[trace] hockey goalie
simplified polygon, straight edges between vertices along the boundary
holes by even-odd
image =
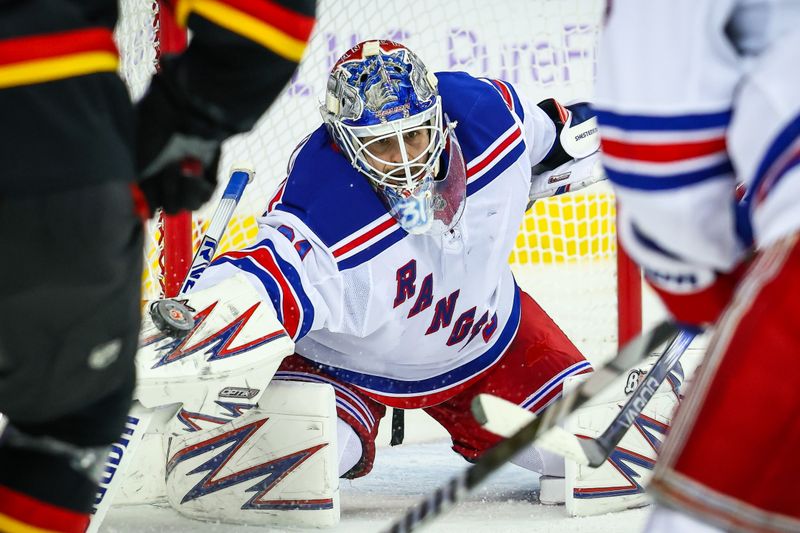
[[[237,522],[266,523],[285,510],[316,525],[336,520],[336,479],[365,476],[372,469],[378,425],[387,406],[423,409],[451,434],[453,451],[472,461],[501,439],[478,425],[468,410],[472,397],[487,391],[537,414],[560,395],[565,379],[591,371],[591,365],[539,305],[516,285],[507,259],[530,201],[575,190],[601,179],[596,123],[584,102],[565,106],[552,99],[532,104],[504,81],[476,78],[462,72],[432,72],[404,45],[390,41],[367,41],[347,51],[332,68],[321,113],[324,123],[301,142],[290,160],[288,176],[268,204],[254,245],[225,253],[213,261],[188,297],[195,329],[179,341],[155,332],[140,360],[139,400],[146,406],[182,403],[170,420],[163,421],[165,474],[170,503],[187,515]],[[555,453],[532,446],[513,461],[538,476],[564,477],[564,460]],[[218,329],[198,330],[216,317]],[[127,480],[124,491],[134,491],[135,481]],[[242,294],[242,303],[232,303],[233,294]],[[327,511],[327,519],[308,518]]]

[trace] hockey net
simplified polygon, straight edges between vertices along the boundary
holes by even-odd
[[[318,21],[303,60],[292,82],[250,134],[231,139],[224,145],[219,180],[224,183],[231,164],[244,161],[255,165],[256,181],[250,185],[220,245],[220,251],[248,245],[256,235],[255,217],[261,214],[278,183],[284,178],[287,160],[296,143],[320,124],[318,107],[332,63],[347,49],[363,39],[386,38],[404,42],[434,70],[459,70],[509,81],[534,101],[553,96],[564,102],[591,98],[596,64],[596,51],[604,4],[603,0],[496,0],[490,5],[480,0],[442,0],[434,2],[347,0],[318,0]],[[638,275],[618,270],[614,197],[607,185],[600,184],[576,193],[537,202],[526,216],[509,260],[521,286],[534,296],[585,354],[601,357],[615,351],[620,330],[624,336],[637,329],[641,314]],[[135,99],[140,96],[155,68],[157,54],[164,49],[163,34],[168,28],[156,1],[124,0],[117,35],[125,78]],[[181,230],[171,232],[160,219],[151,223],[145,255],[144,298],[151,298],[170,291],[163,280],[182,276],[217,204],[215,198]],[[182,257],[165,261],[164,247],[171,245],[183,248]]]

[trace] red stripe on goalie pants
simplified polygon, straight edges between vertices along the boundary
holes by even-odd
[[[276,3],[265,0],[219,0],[220,2],[260,20],[296,39],[304,41],[308,41],[314,25],[315,19],[284,7]]]
[[[0,65],[6,66],[12,64],[95,51],[109,52],[117,55],[117,50],[111,30],[104,28],[85,29],[7,39],[0,41]]]
[[[601,143],[602,150],[607,155],[623,159],[650,162],[672,162],[717,154],[726,151],[726,141],[724,137],[701,141],[670,144],[652,144],[632,143],[605,139]]]
[[[302,311],[299,302],[295,296],[291,284],[284,276],[270,250],[264,247],[260,247],[255,249],[241,252],[227,252],[225,256],[238,259],[243,258],[250,258],[256,262],[267,271],[279,286],[282,292],[281,305],[281,309],[283,321],[283,325],[289,335],[294,339],[302,323]]]
[[[89,525],[89,515],[80,513],[52,505],[33,498],[4,486],[0,486],[0,523],[5,530],[12,532],[30,532],[35,528],[43,531],[49,531],[63,533],[83,533]]]

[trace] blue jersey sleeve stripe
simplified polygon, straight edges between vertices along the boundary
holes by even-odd
[[[270,239],[266,239],[244,250],[245,251],[263,246],[267,248],[271,251],[279,269],[294,291],[303,312],[303,319],[300,327],[294,339],[296,341],[304,337],[310,330],[314,317],[314,309],[313,304],[304,289],[298,272],[289,262],[282,258],[275,248],[274,244]]]
[[[278,320],[283,324],[294,340],[298,340],[307,334],[313,324],[314,314],[313,304],[303,289],[299,275],[292,265],[280,257],[276,251],[272,242],[267,239],[242,251],[233,252],[240,257],[232,257],[229,253],[218,258],[214,262],[218,264],[228,263],[243,271],[254,275],[261,283],[268,295],[275,308]],[[254,257],[248,257],[248,253],[258,252],[259,248],[267,248],[271,255],[275,260],[279,272],[274,274],[260,261]],[[302,311],[300,323],[295,329],[295,318],[291,316],[287,317],[283,316],[284,302],[292,306],[296,305]],[[282,290],[280,280],[276,279],[275,275],[281,275],[286,285]],[[286,324],[284,320],[288,320],[294,325]],[[294,293],[285,294],[290,288]]]
[[[730,110],[708,114],[696,114],[665,116],[654,116],[621,114],[596,109],[598,121],[601,126],[609,126],[631,131],[688,131],[724,127],[729,124],[732,114]]]
[[[502,80],[496,79],[489,79],[508,106],[518,117],[520,121],[524,121],[524,110],[515,89],[514,89],[512,85]]]
[[[514,104],[514,111],[517,115],[519,117],[520,121],[524,121],[525,114],[524,113],[524,109],[516,91],[514,87],[510,84],[506,84],[506,85],[511,93]]]
[[[475,180],[467,184],[467,196],[471,196],[479,191],[494,180],[498,176],[515,162],[525,153],[525,146],[523,142],[519,142],[514,148],[499,161],[492,166],[487,172]]]
[[[275,309],[278,320],[283,324],[282,309],[282,304],[281,300],[282,296],[279,286],[272,276],[262,268],[251,258],[231,258],[223,255],[214,261],[215,264],[230,264],[238,269],[256,276],[269,296],[272,303]]]
[[[355,254],[337,262],[338,270],[342,271],[354,268],[368,261],[401,240],[409,234],[398,225],[397,229],[366,248]]]
[[[777,135],[763,156],[743,203],[747,206],[748,211],[761,202],[788,171],[798,164],[797,154],[788,157],[789,152],[797,151],[797,142],[800,137],[800,115],[798,115]]]
[[[606,167],[606,174],[612,183],[631,189],[640,190],[664,190],[677,189],[709,180],[722,177],[731,177],[733,170],[730,160],[725,160],[723,163],[697,171],[687,173],[662,176],[657,176],[617,171]]]

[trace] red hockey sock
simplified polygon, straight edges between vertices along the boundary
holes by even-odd
[[[89,523],[89,514],[77,512],[43,502],[27,495],[0,485],[0,531],[11,533],[45,533],[49,532],[68,533],[84,533]]]

